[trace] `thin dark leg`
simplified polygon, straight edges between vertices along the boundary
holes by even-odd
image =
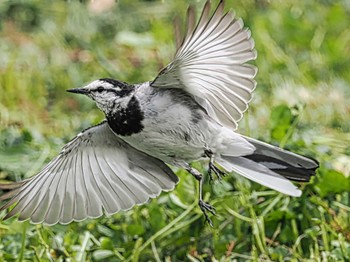
[[[213,224],[210,218],[209,217],[207,212],[209,212],[214,215],[216,215],[215,210],[215,208],[208,203],[203,200],[203,181],[204,183],[203,175],[197,170],[196,169],[189,166],[186,170],[192,175],[199,181],[199,199],[198,204],[200,208],[205,216],[206,221],[208,222],[211,227],[213,227]]]
[[[214,161],[214,155],[212,151],[208,150],[206,150],[204,154],[210,158],[208,171],[209,179],[210,177],[210,182],[213,181],[212,172],[216,175],[219,180],[222,180],[222,177],[226,175],[225,172],[224,172],[217,167],[215,166]]]

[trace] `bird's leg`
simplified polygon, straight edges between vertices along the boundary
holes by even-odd
[[[205,150],[205,155],[210,159],[209,163],[208,174],[210,178],[210,182],[213,181],[212,172],[216,175],[219,180],[221,180],[223,176],[227,175],[226,174],[216,166],[215,167],[214,160],[214,155],[212,151],[210,150]]]
[[[192,167],[188,166],[186,170],[194,177],[199,181],[199,199],[198,204],[200,208],[205,216],[206,221],[208,222],[211,227],[213,227],[213,224],[210,218],[209,217],[207,212],[209,212],[214,215],[216,215],[215,210],[215,208],[211,205],[203,200],[203,183],[204,181],[203,176],[199,171]]]

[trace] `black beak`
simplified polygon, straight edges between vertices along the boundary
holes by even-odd
[[[89,90],[84,88],[75,88],[66,90],[68,92],[79,94],[88,94],[89,92]]]

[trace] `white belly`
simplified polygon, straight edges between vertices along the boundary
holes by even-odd
[[[197,160],[203,157],[205,150],[214,148],[220,126],[212,121],[194,100],[187,94],[180,90],[171,90],[155,89],[145,84],[139,88],[135,94],[138,98],[142,112],[144,113],[144,117],[142,121],[143,128],[141,132],[134,133],[129,136],[120,137],[134,147],[138,149],[162,160],[170,164],[179,165]]]
[[[147,117],[145,121],[143,121],[144,128],[141,133],[132,134],[131,136],[123,137],[122,138],[131,145],[136,148],[160,159],[170,164],[178,165],[181,162],[189,162],[197,160],[203,156],[205,149],[208,149],[208,137],[210,137],[212,132],[208,128],[207,124],[203,119],[196,123],[194,123],[190,118],[192,113],[181,110],[182,114],[174,111],[176,115],[166,114],[160,114],[155,118],[151,118]]]

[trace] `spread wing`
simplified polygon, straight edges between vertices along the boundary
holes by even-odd
[[[211,17],[209,16],[210,8],[210,1],[207,1],[204,7],[197,26],[195,26],[195,17],[193,7],[188,8],[188,15],[187,32],[182,44],[179,45],[178,30],[176,32],[178,48],[174,60],[160,72],[156,79],[150,84],[155,87],[176,88],[183,89],[192,95],[197,102],[206,110],[209,115],[223,125],[232,128],[236,129],[239,121],[247,109],[252,96],[251,93],[255,89],[256,85],[254,78],[257,72],[257,68],[245,63],[255,59],[257,55],[254,49],[254,43],[249,30],[243,28],[243,23],[241,19],[235,19],[232,13],[224,13],[224,2],[221,1]]]
[[[116,136],[109,128],[106,121],[82,132],[67,144],[56,158],[49,162],[40,173],[33,177],[10,186],[2,185],[2,188],[7,188],[12,190],[1,197],[2,200],[10,199],[0,210],[3,210],[15,204],[14,208],[8,213],[4,219],[19,214],[19,220],[25,220],[29,218],[34,224],[43,222],[50,225],[58,223],[66,224],[74,220],[79,221],[89,217],[100,217],[103,213],[103,209],[108,215],[123,210],[129,209],[136,204],[141,204],[159,195],[162,190],[172,190],[178,181],[178,179],[168,166],[159,160],[135,149]]]

